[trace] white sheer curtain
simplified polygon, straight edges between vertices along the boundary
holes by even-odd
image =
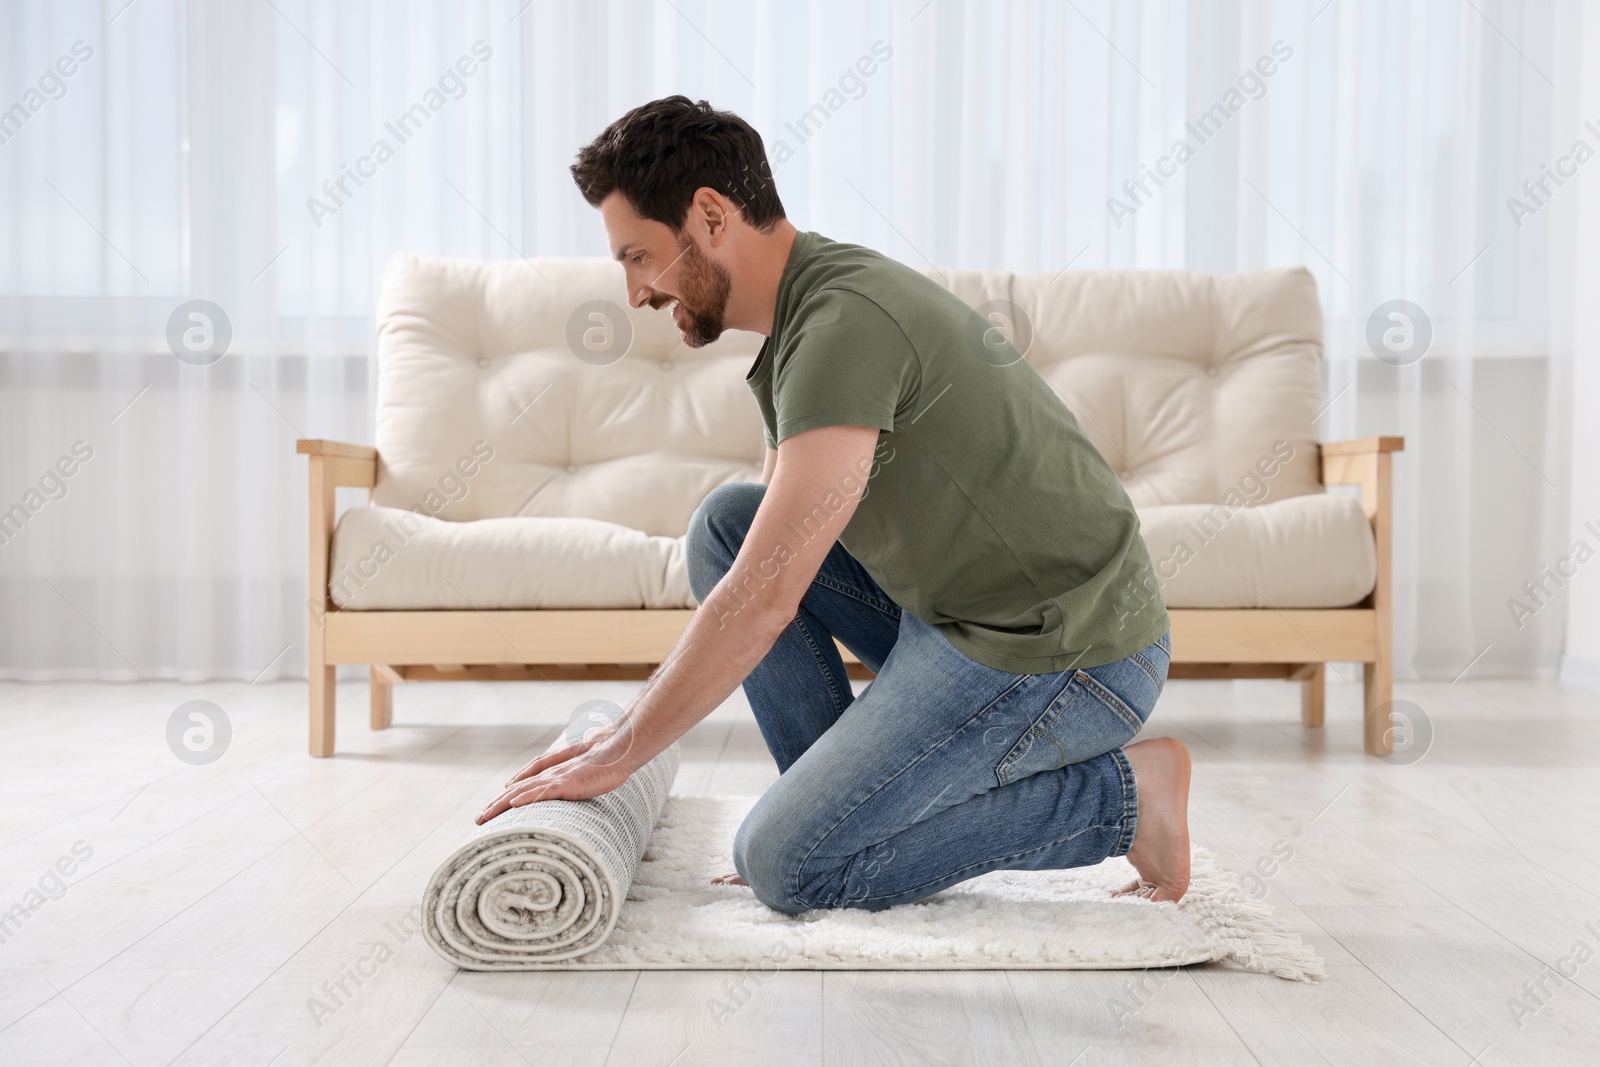
[[[1562,551],[1568,477],[1564,394],[1574,342],[1551,327],[1573,319],[1567,206],[1560,185],[1524,190],[1589,133],[1579,106],[1581,3],[1559,2],[961,2],[508,2],[245,0],[36,2],[0,7],[0,226],[0,509],[25,508],[0,534],[0,677],[275,678],[304,674],[305,470],[291,443],[298,435],[370,440],[374,377],[371,313],[385,260],[394,251],[490,258],[603,254],[603,233],[566,174],[575,150],[629,106],[677,91],[740,112],[764,132],[786,206],[795,223],[920,263],[1027,271],[1119,267],[1233,271],[1304,262],[1320,281],[1329,339],[1324,439],[1383,433],[1409,438],[1397,465],[1397,649],[1401,677],[1550,673],[1561,647],[1561,609],[1539,610],[1518,629],[1505,604]],[[1435,340],[1420,363],[1390,367],[1367,349],[1366,322],[1378,304],[1403,297],[1426,309]],[[169,349],[168,318],[189,299],[211,300],[228,317],[233,341],[219,362],[180,362]]]

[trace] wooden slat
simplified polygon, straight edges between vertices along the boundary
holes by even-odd
[[[1323,456],[1403,451],[1404,447],[1404,438],[1400,436],[1376,436],[1321,444],[1320,449]]]
[[[1298,663],[1321,661],[1373,661],[1377,650],[1376,618],[1373,609],[1352,608],[1316,610],[1229,609],[1225,610],[1168,609],[1172,624],[1171,646],[1174,662],[1204,663],[1215,662]]]
[[[379,455],[375,446],[320,439],[297,439],[296,450],[298,454],[318,455],[370,460],[376,460]]]
[[[393,683],[384,672],[393,672],[393,668],[386,665],[381,669],[375,665],[369,671],[370,727],[374,730],[387,729],[393,722]]]
[[[329,612],[325,622],[328,663],[439,665],[527,663],[548,664],[653,664],[661,662],[678,638],[693,612],[686,610],[547,610],[543,611],[417,611]],[[1374,658],[1376,645],[1375,617],[1371,608],[1315,610],[1232,609],[1228,610],[1170,609],[1174,663],[1243,664],[1302,664],[1327,660],[1369,662]],[[1261,677],[1289,677],[1279,667]],[[847,666],[858,661],[842,649]]]
[[[1391,715],[1393,659],[1392,646],[1392,618],[1391,487],[1392,461],[1389,455],[1374,456],[1373,471],[1362,491],[1375,540],[1377,578],[1371,599],[1375,619],[1376,647],[1374,656],[1366,657],[1363,677],[1364,747],[1367,754],[1387,756],[1392,752],[1392,719]]]
[[[309,456],[310,466],[314,469],[321,468],[325,479],[335,487],[373,488],[376,484],[378,463],[376,450],[369,446],[347,445],[303,439],[297,442],[297,451]],[[332,445],[332,450],[326,452],[312,446],[322,444]]]
[[[1314,664],[1310,675],[1302,679],[1302,700],[1301,711],[1302,725],[1307,728],[1321,728],[1325,721],[1326,664]]]
[[[1375,654],[1363,658],[1364,749],[1370,754],[1383,756],[1391,753],[1391,719],[1388,709],[1392,695],[1392,564],[1391,539],[1392,449],[1369,448],[1363,451],[1332,451],[1324,445],[1321,463],[1323,484],[1349,484],[1360,485],[1363,509],[1371,526],[1376,554],[1376,583],[1366,605],[1374,612]],[[1366,441],[1403,441],[1399,438],[1373,438]]]
[[[671,649],[693,613],[687,610],[533,610],[527,611],[386,611],[329,613],[326,622],[328,654],[332,663],[383,663],[394,665],[537,663],[659,663]]]
[[[660,664],[494,664],[444,667],[435,664],[399,667],[400,680],[407,682],[442,681],[583,681],[646,680]],[[853,679],[870,680],[876,675],[860,661],[852,659],[846,662],[847,675]]]
[[[326,657],[326,622],[332,615],[328,589],[330,545],[335,522],[335,482],[330,464],[313,459],[309,466],[308,623],[309,732],[308,749],[313,757],[331,756],[335,745],[335,662]]]
[[[1168,678],[1174,680],[1278,679],[1293,680],[1296,674],[1304,665],[1292,663],[1234,663],[1230,662],[1204,663],[1175,662],[1169,667]]]
[[[310,466],[324,470],[326,478],[333,487],[373,488],[376,484],[377,470],[376,461],[349,457],[331,457],[312,455],[310,459]]]
[[[1323,456],[1321,470],[1323,485],[1355,485],[1361,488],[1363,509],[1370,522],[1375,522],[1379,503],[1378,480],[1380,453],[1368,453],[1327,456]]]
[[[584,665],[562,664],[480,664],[458,666],[418,665],[399,668],[406,682],[445,681],[589,681],[644,680],[656,667],[650,664],[594,664]]]

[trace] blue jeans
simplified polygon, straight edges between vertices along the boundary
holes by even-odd
[[[735,838],[733,864],[765,904],[787,913],[838,906],[877,909],[927,896],[958,882],[998,869],[1042,870],[1087,866],[1129,851],[1138,821],[1135,781],[1122,747],[1142,729],[1164,684],[1170,659],[1167,635],[1129,658],[1085,669],[1033,675],[1010,674],[975,662],[953,647],[938,629],[899,609],[841,544],[834,544],[792,622],[743,685],[780,777],[752,809]],[[764,485],[737,482],[713,490],[690,520],[686,561],[693,592],[702,600],[731,567],[766,490]],[[854,697],[835,638],[877,673],[863,693]]]

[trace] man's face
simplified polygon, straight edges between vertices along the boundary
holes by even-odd
[[[693,239],[688,228],[678,235],[666,224],[640,217],[621,192],[613,192],[601,202],[600,210],[614,257],[624,265],[629,303],[635,307],[649,306],[657,310],[671,305],[673,317],[686,345],[697,349],[716,340],[724,330],[724,316],[733,281],[727,270],[707,257]]]

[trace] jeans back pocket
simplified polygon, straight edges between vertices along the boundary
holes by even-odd
[[[1003,785],[1045,771],[1053,770],[1096,757],[1126,744],[1142,727],[1148,708],[1141,714],[1087,672],[1079,670],[1004,757],[996,769],[997,781]]]

